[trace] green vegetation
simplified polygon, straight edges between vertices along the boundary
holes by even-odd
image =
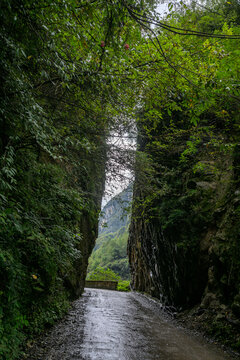
[[[125,55],[124,43],[133,35],[135,28],[128,32],[128,24],[120,29],[119,24],[126,13],[114,8],[109,12],[108,3],[83,3],[61,0],[56,2],[28,0],[2,0],[0,6],[0,99],[0,259],[0,358],[9,360],[17,357],[25,339],[40,333],[47,326],[63,315],[69,306],[69,300],[81,294],[86,273],[87,260],[94,245],[97,231],[97,223],[104,183],[106,146],[105,139],[110,130],[114,128],[113,119],[118,111],[115,100],[121,84],[112,82],[112,70]],[[109,51],[101,46],[101,40],[108,44]]]
[[[99,223],[99,235],[96,241],[96,244],[90,257],[88,271],[92,272],[95,268],[99,267],[109,268],[121,276],[122,279],[129,280],[129,266],[127,254],[128,229],[130,220],[129,211],[132,195],[132,184],[129,187],[109,201],[102,210]]]
[[[128,231],[127,227],[123,227],[114,233],[103,234],[97,239],[96,246],[96,250],[92,254],[89,260],[89,269],[90,273],[94,269],[99,266],[112,269],[112,270],[120,275],[122,279],[129,279],[129,268],[127,256],[127,249]]]
[[[154,1],[134,0],[110,2],[97,1],[2,0],[0,6],[0,212],[0,357],[6,360],[17,358],[25,339],[40,333],[47,326],[63,315],[69,306],[69,301],[81,294],[88,260],[97,234],[97,222],[104,184],[104,171],[111,171],[112,178],[126,162],[136,170],[139,200],[136,204],[135,218],[145,219],[146,224],[153,219],[161,218],[159,226],[169,233],[176,234],[181,226],[189,236],[181,235],[175,245],[185,254],[196,253],[197,244],[196,231],[208,225],[212,216],[215,226],[226,229],[226,237],[213,246],[221,264],[218,281],[222,292],[230,305],[239,292],[240,285],[239,236],[239,128],[239,37],[239,5],[238,0],[206,2],[210,10],[196,5],[184,6],[176,12],[171,2],[169,15],[162,21],[153,13]],[[127,279],[126,253],[127,225],[117,233],[108,234],[110,241],[101,240],[102,246],[98,253],[100,261],[93,255],[94,266],[111,267]],[[137,122],[141,143],[135,164],[133,154],[121,149],[112,151],[106,140],[110,133],[120,136],[131,131],[133,119]],[[223,184],[229,168],[232,190],[216,197],[204,185],[206,179]],[[227,215],[219,219],[216,214],[234,199]],[[111,165],[106,165],[106,153],[113,157]],[[207,195],[199,201],[198,197],[203,191]],[[233,309],[239,309],[236,300]]]
[[[90,272],[87,276],[87,280],[104,281],[116,281],[120,280],[120,276],[115,273],[110,269],[105,269],[101,267],[97,267],[95,270]]]
[[[93,271],[89,272],[87,276],[87,280],[102,281],[118,281],[118,283],[117,290],[120,291],[126,291],[124,292],[130,291],[130,281],[128,280],[121,280],[121,277],[112,270],[108,268],[104,268],[99,266],[100,267],[96,267]]]
[[[118,291],[122,291],[126,292],[130,291],[130,281],[128,280],[120,280],[118,283],[117,291],[118,289]]]
[[[173,14],[167,24],[172,27],[181,29],[191,24],[191,30],[202,33],[211,23],[212,29],[218,38],[207,39],[203,37],[182,36],[177,32],[169,38],[169,32],[165,29],[154,46],[155,62],[165,55],[166,61],[160,64],[161,71],[149,73],[145,83],[142,108],[138,115],[138,124],[140,135],[140,151],[137,158],[137,168],[138,180],[136,184],[136,192],[140,194],[139,199],[135,198],[135,216],[147,222],[155,223],[155,227],[162,230],[164,235],[177,249],[184,262],[184,269],[179,275],[177,289],[171,294],[170,285],[166,284],[169,298],[180,303],[186,301],[186,296],[182,297],[181,282],[192,283],[187,274],[197,275],[201,268],[197,260],[199,255],[200,239],[204,230],[211,226],[220,228],[221,219],[215,212],[225,210],[229,199],[234,197],[234,191],[238,191],[239,181],[239,161],[235,159],[239,154],[239,90],[238,86],[240,61],[239,56],[239,38],[228,41],[220,37],[225,35],[238,36],[240,29],[238,22],[233,23],[233,18],[237,21],[238,7],[229,12],[226,3],[218,3],[213,5],[212,13],[200,7]],[[228,274],[223,282],[228,283],[230,293],[237,295],[240,288],[239,246],[236,242],[239,232],[238,212],[229,208],[234,218],[226,216],[224,228],[226,242],[219,244],[218,254]],[[200,285],[197,281],[185,294],[191,291],[194,302],[202,293],[207,280],[202,277]],[[174,80],[169,83],[169,78]]]
[[[240,227],[238,207],[239,203],[239,140],[240,136],[239,97],[239,9],[239,2],[233,2],[234,6],[229,9],[227,2],[212,2],[211,12],[198,5],[170,14],[157,39],[146,45],[145,54],[151,49],[154,65],[149,65],[153,72],[147,72],[141,100],[142,104],[138,112],[139,144],[136,162],[136,175],[129,252],[133,277],[133,288],[147,292],[162,299],[165,303],[182,308],[189,308],[196,304],[223,317],[223,321],[211,322],[213,332],[221,341],[225,335],[226,342],[234,347],[239,338],[234,328],[239,322],[239,307],[236,299],[240,292],[240,245],[239,241]],[[211,39],[199,35],[209,31],[215,33]],[[229,35],[236,38],[228,41],[223,35]],[[227,315],[221,313],[225,305],[228,310]],[[188,36],[183,36],[182,29],[187,29]],[[175,32],[170,37],[169,26]],[[233,337],[231,337],[229,328],[232,328]]]

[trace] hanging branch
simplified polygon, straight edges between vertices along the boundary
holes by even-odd
[[[144,15],[144,16],[134,10],[132,6],[128,6],[123,0],[123,3],[125,7],[128,11],[132,18],[137,19],[142,22],[150,25],[154,25],[161,28],[176,34],[183,35],[189,35],[203,37],[211,38],[230,39],[239,39],[240,41],[240,35],[233,35],[215,34],[197,31],[189,29],[182,28],[176,27],[166,24],[163,22],[157,20],[145,14]]]
[[[171,68],[175,71],[183,78],[193,86],[196,87],[198,86],[195,84],[179,71],[175,65],[171,63],[165,54],[161,44],[158,38],[153,30],[145,24],[137,17],[136,17],[134,13],[131,14],[131,10],[129,8],[128,10],[129,12],[134,19],[144,28],[151,32],[154,36],[157,43],[157,45],[154,40],[150,37],[150,39],[157,51],[164,59]]]

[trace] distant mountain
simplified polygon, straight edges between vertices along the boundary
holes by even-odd
[[[129,185],[126,189],[107,203],[103,209],[99,222],[99,236],[92,254],[89,260],[89,264],[88,271],[92,271],[99,266],[111,269],[122,277],[122,279],[129,279],[129,267],[127,254],[128,229],[130,221],[130,210],[132,195],[132,185]]]
[[[123,191],[117,195],[113,198],[104,206],[99,222],[99,235],[105,233],[115,232],[121,228],[121,227],[126,225],[129,220],[129,207],[131,203],[132,195],[132,183]]]

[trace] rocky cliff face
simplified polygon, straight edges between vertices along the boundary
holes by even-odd
[[[127,225],[129,221],[129,213],[126,211],[129,206],[132,199],[132,183],[123,191],[110,200],[104,207],[101,214],[99,222],[99,235],[116,232],[118,230],[122,227]]]
[[[75,264],[73,268],[65,277],[65,285],[70,291],[73,298],[78,298],[83,293],[86,279],[89,258],[95,245],[96,240],[98,236],[98,218],[101,206],[102,198],[104,190],[105,178],[105,151],[104,146],[99,146],[95,156],[95,160],[93,163],[92,159],[88,159],[89,174],[89,178],[85,185],[86,186],[85,191],[89,191],[89,201],[84,208],[78,225],[81,235],[81,239],[77,244],[77,248],[80,252],[81,256]]]
[[[179,309],[189,309],[197,304],[202,311],[210,311],[226,322],[217,324],[217,331],[224,333],[223,329],[227,323],[231,322],[239,325],[240,305],[239,301],[240,281],[240,252],[239,237],[240,229],[239,150],[237,145],[232,152],[222,152],[214,147],[221,135],[217,130],[214,135],[214,143],[206,134],[199,137],[194,153],[184,159],[182,154],[190,134],[184,131],[181,135],[176,137],[170,146],[166,147],[164,151],[156,151],[151,141],[144,136],[139,141],[141,162],[144,153],[145,159],[151,171],[142,170],[137,161],[137,174],[134,189],[134,202],[128,249],[133,289],[146,292],[160,299],[164,304],[173,306]],[[161,129],[157,135],[162,136]]]

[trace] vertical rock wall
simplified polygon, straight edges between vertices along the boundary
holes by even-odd
[[[183,163],[180,158],[180,150],[183,151],[186,138],[177,138],[174,146],[164,153],[154,151],[150,141],[146,141],[146,136],[144,140],[139,140],[140,154],[144,152],[152,169],[152,174],[147,181],[146,171],[142,171],[137,165],[137,169],[133,200],[133,212],[128,247],[133,289],[146,292],[160,299],[163,303],[180,308],[187,308],[199,303],[204,307],[216,309],[221,304],[225,304],[237,314],[239,310],[239,289],[240,251],[239,238],[240,228],[239,224],[240,194],[238,180],[239,159],[236,148],[234,153],[223,153],[212,156],[213,150],[204,139],[199,143],[196,155]],[[201,167],[193,169],[195,165],[200,163]]]
[[[85,184],[82,184],[84,191],[89,193],[88,205],[84,209],[79,223],[79,227],[81,235],[81,239],[78,243],[77,247],[81,254],[80,258],[76,263],[73,270],[66,275],[65,280],[65,285],[70,291],[72,298],[76,298],[83,294],[89,258],[95,245],[95,242],[98,236],[98,221],[104,189],[105,183],[105,165],[106,155],[105,140],[100,144],[99,144],[96,152],[94,155],[94,160],[85,156],[89,172],[88,179],[85,179]]]

